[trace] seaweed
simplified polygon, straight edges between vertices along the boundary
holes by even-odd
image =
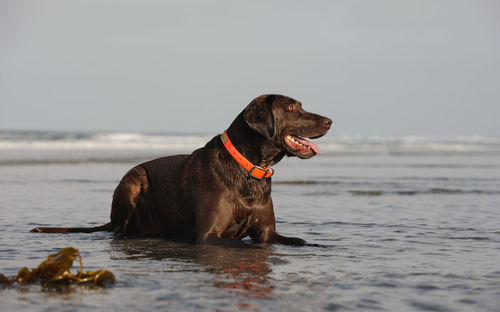
[[[58,287],[62,285],[79,284],[90,284],[98,286],[106,286],[107,284],[115,282],[115,277],[113,273],[107,270],[89,271],[84,273],[82,259],[77,248],[67,247],[54,254],[49,255],[39,266],[31,270],[25,266],[19,270],[15,281],[22,285],[40,282],[45,286],[52,287]],[[14,281],[0,273],[0,284],[3,286],[12,284]],[[74,260],[78,260],[80,268],[76,275],[70,272]]]
[[[8,278],[8,277],[3,274],[0,273],[0,285],[4,286],[9,285],[13,282]]]

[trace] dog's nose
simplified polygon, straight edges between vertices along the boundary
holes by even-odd
[[[323,126],[326,128],[330,128],[332,124],[332,120],[328,118],[324,118],[322,122]]]

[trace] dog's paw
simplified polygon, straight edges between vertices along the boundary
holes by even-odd
[[[296,246],[302,246],[306,245],[306,241],[302,239],[294,237],[290,237],[286,239],[288,240],[286,243],[286,244]]]

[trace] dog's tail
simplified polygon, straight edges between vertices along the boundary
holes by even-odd
[[[110,221],[109,223],[99,226],[89,228],[81,227],[76,227],[72,228],[68,227],[38,227],[34,228],[29,232],[36,233],[91,233],[101,231],[108,231],[112,232],[113,230],[112,224]]]

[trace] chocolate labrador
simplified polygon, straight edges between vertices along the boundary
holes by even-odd
[[[332,123],[331,119],[304,111],[300,102],[282,95],[262,95],[251,102],[236,118],[224,133],[213,138],[203,147],[188,155],[174,155],[149,161],[132,168],[122,179],[114,192],[111,213],[111,222],[94,228],[69,228],[37,227],[32,232],[56,233],[112,231],[119,236],[156,236],[203,244],[218,244],[236,246],[243,244],[240,240],[249,235],[254,243],[278,243],[290,245],[304,245],[305,241],[298,238],[282,236],[276,232],[271,187],[272,166],[281,160],[285,155],[308,159],[319,153],[318,147],[304,138],[318,138],[326,134]]]

